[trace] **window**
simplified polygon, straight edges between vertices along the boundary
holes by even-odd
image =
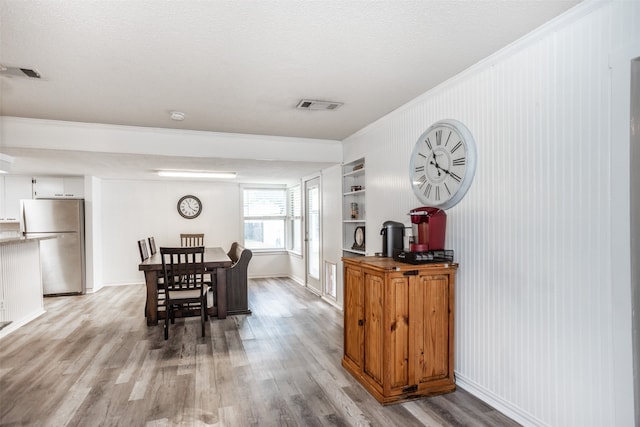
[[[302,253],[302,217],[301,194],[301,185],[296,185],[287,190],[288,195],[287,218],[287,249],[295,253],[300,254]]]
[[[285,187],[276,187],[253,188],[245,187],[243,191],[243,214],[244,236],[244,247],[255,250],[285,250],[285,230],[287,191]]]

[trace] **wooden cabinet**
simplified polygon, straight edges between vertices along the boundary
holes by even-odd
[[[341,364],[383,405],[413,399],[418,397],[446,393],[455,390],[453,366],[454,346],[454,289],[457,264],[430,264],[414,265],[396,262],[392,258],[370,257],[344,257],[344,356]]]

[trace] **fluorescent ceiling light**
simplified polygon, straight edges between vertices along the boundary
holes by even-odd
[[[159,176],[167,177],[190,178],[211,178],[228,179],[232,179],[236,177],[236,172],[224,172],[202,171],[192,171],[170,170],[162,170],[157,172]]]

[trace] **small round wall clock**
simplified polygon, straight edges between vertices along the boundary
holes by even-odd
[[[187,195],[180,198],[177,204],[177,209],[179,214],[183,217],[187,219],[192,219],[198,217],[202,211],[202,204],[199,198],[195,196],[191,195]]]
[[[354,242],[352,246],[352,249],[357,250],[364,250],[365,246],[365,227],[363,226],[358,226],[355,228],[354,235]]]
[[[413,192],[425,206],[436,207],[444,210],[452,207],[462,200],[472,183],[475,173],[477,157],[476,144],[470,131],[459,121],[449,119],[436,122],[425,131],[417,141],[410,158],[409,172]]]

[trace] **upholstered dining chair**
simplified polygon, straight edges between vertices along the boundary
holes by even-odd
[[[169,324],[174,322],[175,315],[174,311],[178,309],[182,311],[199,311],[201,319],[201,331],[203,338],[205,334],[205,323],[208,318],[206,290],[208,286],[205,281],[204,246],[184,247],[177,248],[159,247],[162,260],[165,294],[165,308],[164,339],[168,340]]]
[[[191,247],[204,246],[204,234],[186,234],[182,233],[184,234],[180,234],[181,243],[181,247]]]

